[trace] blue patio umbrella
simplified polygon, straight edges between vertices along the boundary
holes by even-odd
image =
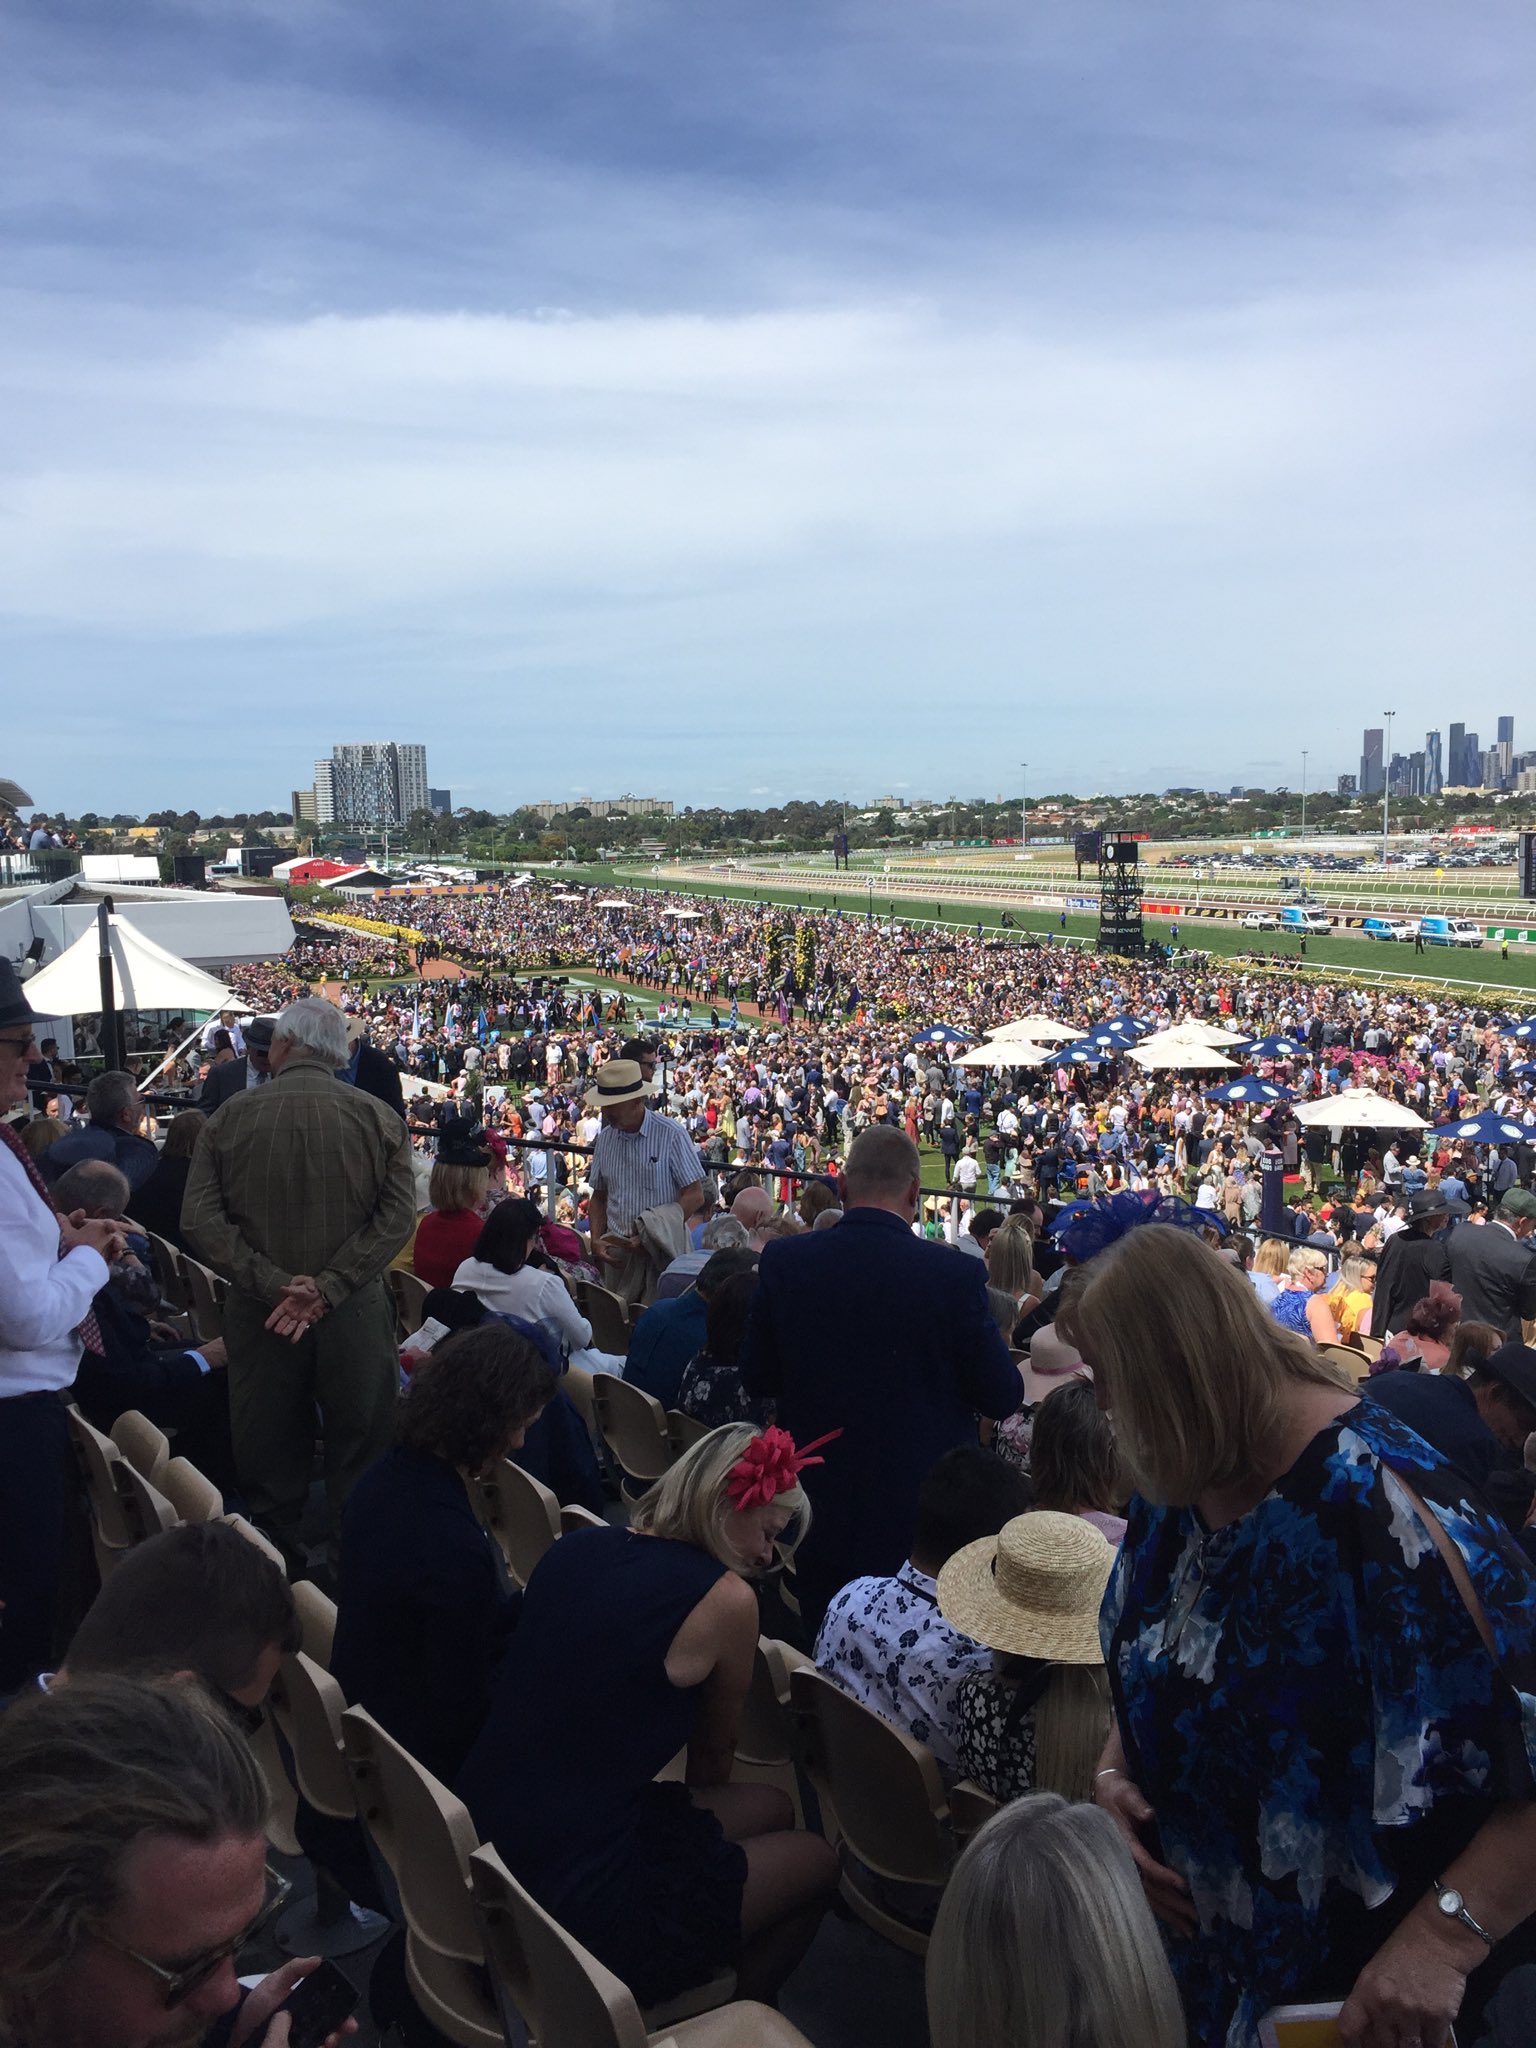
[[[1281,1034],[1273,1034],[1250,1041],[1242,1049],[1243,1057],[1293,1057],[1306,1054],[1308,1047],[1300,1040]]]
[[[1057,1067],[1070,1065],[1093,1069],[1104,1065],[1104,1056],[1099,1050],[1083,1041],[1079,1040],[1059,1048],[1051,1054],[1044,1064]]]
[[[1509,1070],[1512,1076],[1522,1078],[1530,1078],[1536,1075],[1536,1062],[1530,1061],[1525,1061],[1513,1065]]]
[[[918,1045],[939,1045],[955,1043],[971,1043],[975,1035],[957,1030],[945,1024],[936,1024],[914,1035],[913,1044]]]
[[[1536,1016],[1500,1026],[1500,1034],[1525,1042],[1536,1041]]]
[[[1137,1043],[1144,1034],[1134,1026],[1127,1027],[1113,1021],[1094,1027],[1075,1043],[1088,1045],[1112,1054],[1118,1051],[1127,1049]]]
[[[1431,1135],[1437,1138],[1453,1139],[1484,1145],[1511,1144],[1536,1140],[1536,1131],[1515,1120],[1492,1111],[1486,1111],[1471,1117],[1436,1127]]]
[[[1257,1103],[1272,1104],[1293,1099],[1293,1092],[1277,1084],[1252,1077],[1244,1077],[1204,1092],[1206,1101],[1222,1103]]]

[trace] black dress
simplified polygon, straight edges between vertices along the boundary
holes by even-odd
[[[738,1960],[746,1856],[681,1784],[652,1782],[695,1731],[701,1688],[679,1689],[666,1677],[665,1656],[682,1622],[727,1568],[691,1545],[615,1530],[573,1532],[551,1548],[532,1575],[486,1723],[456,1784],[480,1831],[544,1907],[648,2005],[678,1994]]]

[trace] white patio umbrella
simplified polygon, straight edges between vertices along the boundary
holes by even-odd
[[[1068,1025],[1042,1014],[1013,1020],[997,1028],[990,1036],[993,1040],[1016,1039],[1042,1044],[1060,1043],[1078,1039],[1085,1035],[1082,1027]]]
[[[1293,1113],[1301,1125],[1335,1128],[1401,1129],[1429,1129],[1426,1119],[1393,1099],[1366,1088],[1352,1087],[1337,1094],[1295,1106]]]
[[[1249,1043],[1248,1035],[1222,1026],[1192,1018],[1188,1018],[1169,1028],[1172,1032],[1188,1037],[1194,1037],[1211,1046],[1229,1046]]]
[[[1235,1068],[1235,1063],[1215,1048],[1196,1039],[1171,1032],[1156,1035],[1138,1046],[1130,1048],[1127,1056],[1148,1071],[1209,1071]]]
[[[954,1063],[961,1066],[1000,1069],[1043,1065],[1051,1055],[1046,1048],[1022,1039],[987,1042],[961,1055]]]
[[[585,901],[584,897],[578,893],[568,892],[556,892],[551,900],[558,902],[577,903]]]
[[[662,912],[663,916],[671,917],[679,922],[698,920],[706,914],[701,911],[668,909]]]
[[[608,898],[598,900],[595,907],[602,909],[615,909],[631,907],[627,900],[621,899]]]

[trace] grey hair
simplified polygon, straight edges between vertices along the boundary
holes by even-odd
[[[1108,1814],[1045,1792],[1013,1801],[985,1824],[960,1859],[942,1897],[927,1957],[927,1998],[932,2048],[1186,2048],[1186,2027],[1164,1949],[1128,1851]]]
[[[91,1119],[103,1122],[115,1122],[126,1112],[141,1107],[138,1089],[131,1075],[119,1070],[107,1070],[93,1078],[86,1091],[86,1108]]]
[[[1317,1247],[1301,1246],[1291,1253],[1288,1263],[1288,1274],[1291,1279],[1298,1279],[1310,1272],[1320,1271],[1327,1273],[1329,1266],[1327,1255]]]
[[[749,1233],[739,1220],[728,1212],[715,1215],[704,1225],[700,1240],[701,1249],[711,1251],[744,1245],[749,1242]]]
[[[100,1208],[121,1216],[125,1210],[132,1190],[127,1176],[108,1160],[86,1159],[78,1162],[60,1176],[51,1191],[56,1206],[65,1216],[77,1208]]]
[[[318,1055],[334,1070],[346,1065],[349,1057],[345,1022],[341,1012],[334,1004],[319,998],[310,997],[300,999],[288,1005],[277,1017],[273,1035],[274,1041],[283,1038]]]

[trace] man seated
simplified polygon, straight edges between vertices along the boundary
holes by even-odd
[[[67,1170],[85,1159],[107,1160],[123,1170],[134,1189],[145,1182],[160,1162],[155,1145],[140,1134],[144,1111],[136,1084],[128,1073],[109,1070],[96,1075],[86,1090],[87,1124],[57,1140],[40,1158],[43,1177],[52,1187]]]
[[[919,1493],[911,1557],[893,1577],[861,1577],[844,1586],[830,1601],[816,1644],[816,1664],[841,1687],[928,1748],[948,1777],[957,1771],[954,1695],[968,1672],[991,1670],[991,1652],[958,1632],[939,1613],[935,1581],[945,1562],[967,1544],[998,1533],[1005,1523],[1034,1505],[1031,1485],[1019,1469],[991,1452],[962,1445],[944,1454],[927,1474]]]
[[[151,1320],[159,1291],[145,1263],[131,1254],[113,1265],[108,1282],[92,1300],[102,1350],[83,1349],[72,1397],[93,1426],[107,1432],[122,1413],[135,1408],[175,1437],[175,1453],[185,1456],[219,1488],[228,1507],[239,1500],[230,1433],[225,1346],[219,1338],[188,1348],[168,1326]],[[52,1194],[62,1214],[84,1213],[88,1220],[123,1220],[131,1191],[127,1177],[107,1160],[87,1159],[70,1168],[56,1183]]]
[[[0,1719],[0,2038],[36,2048],[189,2048],[228,2016],[217,2037],[229,2048],[276,2048],[287,2039],[287,2021],[273,2027],[273,2015],[320,1958],[295,1959],[243,1993],[235,1959],[285,1902],[288,1886],[266,1863],[267,1786],[249,1748],[226,1714],[195,1683],[92,1676],[18,1701]]]
[[[691,1249],[675,1258],[663,1271],[657,1281],[655,1301],[678,1298],[696,1284],[699,1275],[717,1250],[748,1245],[748,1231],[733,1215],[721,1213],[712,1217],[704,1226],[696,1249]]]
[[[705,1347],[708,1303],[715,1291],[736,1273],[754,1269],[760,1255],[748,1245],[736,1245],[713,1252],[690,1291],[676,1298],[656,1301],[641,1314],[632,1332],[622,1376],[670,1408],[675,1406],[684,1371],[693,1357]]]
[[[178,1676],[198,1678],[244,1728],[252,1726],[284,1656],[300,1648],[301,1629],[288,1581],[263,1550],[227,1521],[181,1525],[151,1537],[128,1552],[110,1574],[74,1634],[56,1682],[105,1673],[151,1678]]]

